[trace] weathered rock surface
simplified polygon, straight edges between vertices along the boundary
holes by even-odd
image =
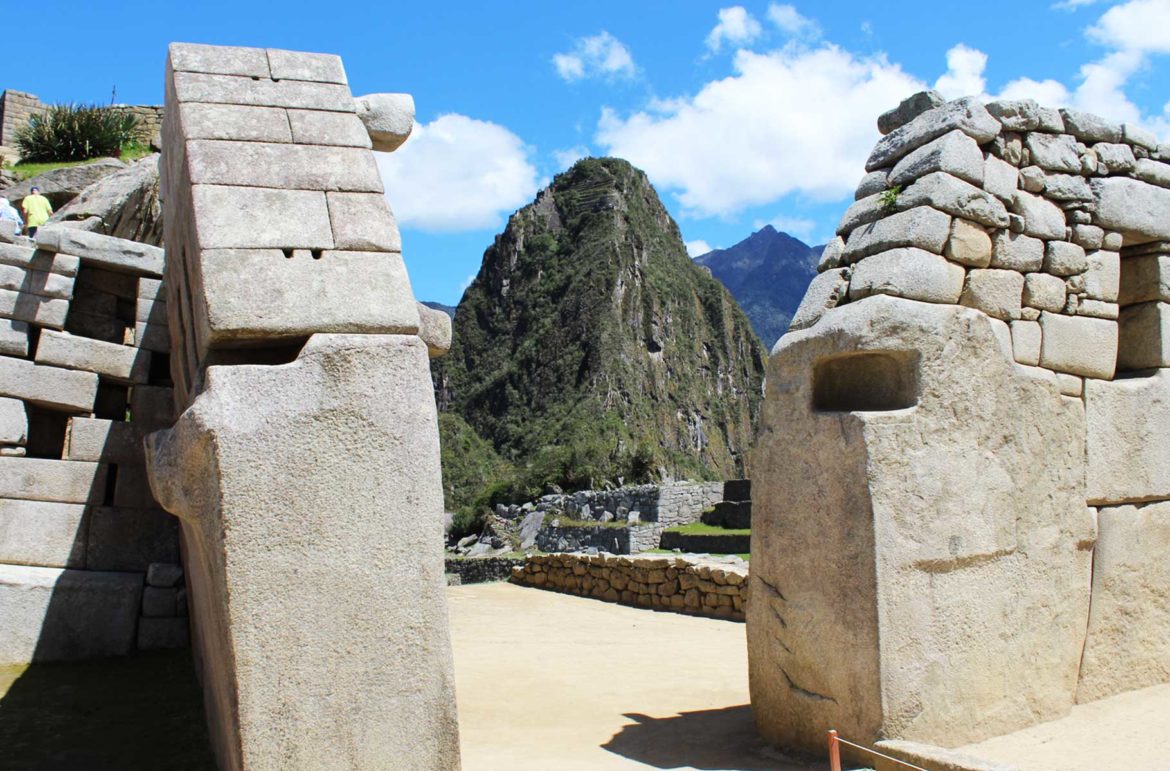
[[[829,726],[868,742],[884,736],[931,742],[944,735],[956,743],[989,736],[1063,714],[1071,707],[1088,610],[1092,522],[1083,503],[1083,412],[1065,404],[1053,381],[1026,376],[1002,353],[988,317],[977,311],[878,297],[833,309],[814,327],[784,336],[769,361],[768,395],[755,464],[771,473],[756,474],[748,633],[753,710],[762,736],[779,745],[818,748]]]
[[[18,183],[0,192],[5,197],[19,210],[20,203],[31,191],[32,187],[38,187],[42,195],[49,199],[54,209],[58,209],[78,197],[84,190],[100,180],[127,168],[125,164],[116,158],[102,158],[90,163],[54,169]]]
[[[50,224],[59,223],[66,226],[162,247],[162,209],[159,197],[159,155],[152,155],[115,172],[88,186],[71,202],[57,210],[50,219]]]
[[[1092,605],[1077,698],[1082,703],[1170,681],[1170,600],[1165,589],[1170,583],[1170,565],[1165,558],[1165,544],[1170,543],[1170,500],[1141,506],[1132,505],[1102,508],[1098,515],[1098,541],[1094,552]]]
[[[409,94],[371,94],[355,98],[357,114],[364,125],[375,150],[385,152],[392,152],[404,143],[413,129],[415,110],[413,97]]]

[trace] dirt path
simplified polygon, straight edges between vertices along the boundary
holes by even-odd
[[[482,584],[449,589],[464,771],[607,769],[655,768],[743,771],[808,771],[816,766],[801,765],[765,750],[755,735],[748,698],[745,629],[744,624],[636,609],[507,584]]]

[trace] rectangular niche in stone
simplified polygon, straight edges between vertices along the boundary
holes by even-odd
[[[813,397],[815,409],[823,412],[890,411],[913,407],[918,401],[918,354],[913,351],[885,351],[877,352],[854,353],[823,359],[815,364]]]

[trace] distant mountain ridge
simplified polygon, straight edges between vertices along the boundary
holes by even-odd
[[[421,301],[423,305],[432,309],[441,311],[454,318],[456,307],[432,301]]]
[[[758,416],[766,354],[748,320],[725,287],[689,260],[678,229],[644,174],[622,159],[602,158],[581,160],[510,218],[506,229],[486,251],[479,273],[463,295],[454,318],[452,350],[432,365],[446,452],[457,447],[484,457],[487,443],[517,472],[511,492],[538,495],[549,482],[575,489],[608,481],[629,483],[662,477],[719,479],[743,475]],[[477,467],[461,477],[444,456],[448,506],[464,504],[495,472]]]
[[[695,263],[709,269],[714,277],[725,286],[743,309],[756,332],[769,350],[786,330],[809,284],[816,273],[816,266],[824,246],[812,247],[770,225],[766,225],[742,241],[725,249],[717,249],[694,258]]]

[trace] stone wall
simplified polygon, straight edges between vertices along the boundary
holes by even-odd
[[[186,643],[186,619],[175,601],[164,615],[158,596],[178,589],[152,587],[146,576],[179,561],[178,524],[154,502],[146,477],[142,435],[173,421],[166,329],[150,323],[165,316],[165,300],[161,298],[162,249],[90,233],[46,226],[37,233],[36,246],[0,245],[0,585],[0,663],[122,655],[139,649]]]
[[[445,558],[445,572],[448,576],[450,582],[450,576],[458,576],[458,584],[470,584],[508,580],[511,575],[513,568],[524,565],[524,558],[491,557],[474,557],[470,558]]]
[[[220,768],[314,767],[327,757],[350,769],[408,768],[457,769],[459,757],[452,658],[444,599],[442,488],[437,417],[428,363],[449,345],[450,317],[418,308],[402,260],[401,241],[372,150],[388,150],[405,140],[413,124],[413,100],[402,94],[353,98],[339,56],[279,50],[172,44],[167,61],[160,187],[164,206],[167,306],[177,421],[145,438],[151,485],[161,504],[181,521],[196,654],[213,747]]]
[[[1074,111],[1043,108],[1031,101],[952,101],[923,92],[878,119],[883,135],[789,330],[773,348],[758,447],[748,637],[753,705],[762,735],[778,744],[817,747],[830,727],[869,742],[884,738],[954,746],[1066,715],[1072,704],[1170,680],[1170,609],[1161,555],[1170,545],[1170,404],[1170,148],[1145,130]]]
[[[0,146],[14,147],[16,131],[25,125],[32,116],[44,110],[46,106],[33,94],[8,89],[0,93]]]
[[[513,569],[511,579],[514,583],[639,607],[743,621],[748,598],[748,566],[741,561],[718,561],[689,557],[647,555],[635,556],[564,554],[530,555],[523,565]]]

